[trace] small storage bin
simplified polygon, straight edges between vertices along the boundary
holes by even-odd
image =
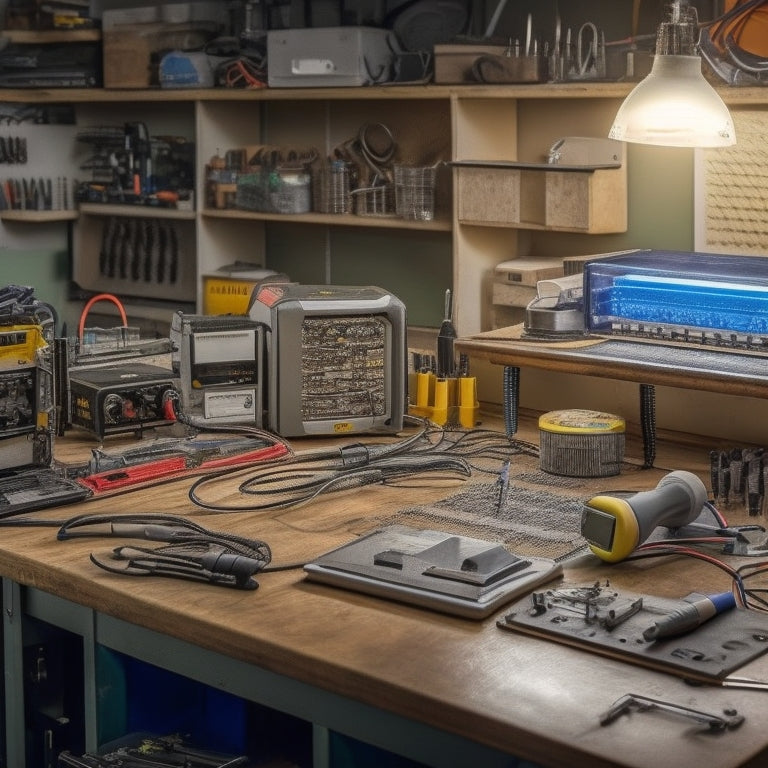
[[[309,213],[312,209],[311,198],[311,174],[306,171],[277,171],[277,183],[270,187],[270,198],[273,209],[276,213],[293,214]]]
[[[357,215],[364,216],[396,216],[394,186],[388,184],[371,187],[363,187],[353,190],[351,194],[354,199],[354,210]]]
[[[343,214],[351,212],[352,208],[351,190],[353,173],[350,164],[341,160],[335,160],[327,163],[313,172],[313,207],[316,212],[335,214]]]
[[[434,217],[435,201],[436,166],[416,166],[394,165],[394,175],[396,214],[402,218],[412,220],[431,221]]]
[[[286,171],[274,170],[240,174],[237,180],[237,188],[235,199],[237,208],[254,211],[289,214],[298,214],[311,212],[311,175],[305,171],[290,170]]]

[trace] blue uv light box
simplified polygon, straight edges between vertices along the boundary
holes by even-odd
[[[587,330],[595,334],[643,337],[768,351],[768,257],[652,250],[635,250],[608,255],[586,263],[584,267],[584,307]]]

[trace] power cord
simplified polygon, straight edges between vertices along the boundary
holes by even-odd
[[[481,459],[507,460],[516,453],[537,454],[537,448],[531,444],[511,439],[502,433],[490,430],[456,430],[435,428],[420,420],[422,427],[414,435],[394,443],[347,444],[337,449],[324,449],[298,452],[278,466],[272,465],[261,468],[240,483],[238,490],[243,495],[254,499],[253,503],[226,505],[219,501],[205,501],[200,492],[231,473],[227,472],[201,477],[189,489],[189,499],[197,506],[210,511],[224,512],[239,511],[271,511],[299,507],[327,493],[363,487],[372,484],[421,484],[427,477],[462,481],[481,469],[476,462]]]

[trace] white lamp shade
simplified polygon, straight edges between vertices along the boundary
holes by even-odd
[[[655,55],[651,73],[633,89],[621,106],[609,134],[610,138],[630,142],[667,146],[696,147],[719,147],[733,145],[736,141],[733,123],[726,105],[704,77],[701,70],[701,60],[698,56],[668,55]]]

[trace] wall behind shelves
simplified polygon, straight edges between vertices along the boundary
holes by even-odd
[[[34,286],[36,298],[53,305],[62,320],[68,322],[70,328],[76,328],[76,319],[75,308],[70,306],[68,300],[69,270],[69,256],[67,250],[53,250],[47,249],[0,249],[0,286],[12,284]]]
[[[37,298],[54,305],[61,318],[71,322],[77,317],[67,298],[70,269],[68,246],[70,225],[66,221],[33,223],[0,220],[0,285],[16,284],[34,286]],[[0,163],[0,181],[51,178],[54,193],[63,168],[76,168],[75,124],[36,124],[27,120],[17,123],[15,119],[6,119],[0,126],[0,136],[6,139],[24,136],[27,144],[27,161],[23,163]],[[7,105],[2,114],[23,114],[17,105]],[[74,176],[70,175],[67,180],[72,208],[71,190]],[[55,105],[50,105],[51,114],[60,114]],[[40,110],[47,113],[50,107],[44,106]]]

